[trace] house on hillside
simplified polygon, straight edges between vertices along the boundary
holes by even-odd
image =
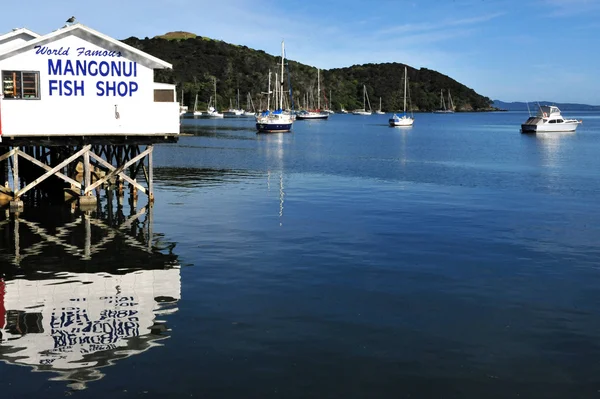
[[[2,85],[0,95],[0,132],[3,138],[45,136],[174,136],[179,134],[179,105],[176,100],[175,85],[154,82],[154,69],[173,68],[170,64],[83,25],[78,23],[57,30],[45,35],[39,35],[26,29],[16,29],[0,37],[0,73]]]

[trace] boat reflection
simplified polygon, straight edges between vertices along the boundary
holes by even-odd
[[[533,137],[540,148],[542,157],[542,164],[544,167],[555,168],[561,166],[562,156],[562,148],[567,140],[576,137],[575,132],[538,132]]]
[[[165,317],[177,311],[181,295],[180,268],[176,257],[172,252],[173,245],[166,245],[152,232],[151,207],[147,207],[124,216],[121,209],[114,213],[105,211],[92,213],[31,212],[26,215],[7,215],[0,227],[0,256],[11,261],[0,263],[0,359],[4,363],[31,367],[35,370],[55,373],[50,379],[67,381],[72,389],[85,389],[89,382],[101,379],[105,375],[100,369],[114,364],[117,360],[140,354],[157,345],[170,334]]]
[[[271,183],[272,175],[274,174],[278,175],[278,185],[279,207],[279,211],[278,215],[279,219],[279,226],[283,226],[283,215],[285,194],[284,189],[284,153],[285,135],[280,133],[281,134],[272,134],[259,136],[264,143],[263,149],[269,162],[269,167],[267,170],[267,190],[271,192]]]

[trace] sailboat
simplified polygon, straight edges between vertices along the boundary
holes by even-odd
[[[234,117],[243,116],[244,114],[244,110],[240,108],[239,95],[239,90],[238,88],[237,93],[236,108],[233,107],[231,97],[230,100],[230,106],[228,110],[223,112],[224,117]]]
[[[259,133],[266,133],[287,132],[291,131],[293,123],[293,119],[291,114],[283,111],[284,77],[285,55],[284,41],[282,41],[281,46],[282,55],[281,58],[281,72],[279,86],[275,92],[279,92],[279,108],[273,111],[269,110],[263,112],[258,116],[256,118],[256,128]],[[270,94],[270,71],[269,74],[269,89],[268,93]]]
[[[324,120],[328,119],[329,114],[320,110],[320,78],[319,69],[317,69],[317,109],[313,110],[306,110],[296,113],[296,119],[301,120]]]
[[[405,66],[404,77],[404,97],[403,114],[401,117],[395,114],[389,119],[389,124],[394,127],[397,126],[412,126],[414,122],[414,117],[411,111],[411,116],[406,115],[406,110],[407,94],[408,84],[407,69]],[[412,108],[409,101],[409,108],[413,109]]]
[[[380,96],[379,109],[376,111],[374,112],[377,114],[385,114],[382,110],[382,103],[381,98]]]
[[[201,116],[203,115],[202,111],[198,111],[197,109],[198,101],[198,94],[196,93],[193,110],[191,111],[189,111],[189,110],[182,115],[184,117],[190,117]]]
[[[451,94],[450,96],[450,92],[448,89],[448,98],[449,108],[446,108],[446,104],[444,100],[443,92],[443,88],[441,91],[440,98],[440,109],[434,111],[434,113],[454,113],[454,107],[452,101]]]
[[[366,85],[363,85],[363,108],[352,111],[353,116],[354,115],[372,115],[372,112],[366,89]],[[365,109],[367,102],[369,106],[369,111],[366,111],[366,107]]]
[[[211,101],[209,101],[209,106],[207,110],[203,113],[203,117],[204,116],[212,118],[222,118],[224,117],[223,113],[219,113],[217,109],[217,101],[216,82],[216,78],[214,78],[214,106],[211,106]]]
[[[329,114],[333,114],[335,113],[331,108],[332,101],[332,97],[331,90],[330,91],[330,95],[328,101],[328,105],[326,109],[323,111]]]
[[[247,93],[247,104],[243,114],[245,116],[256,116],[256,113],[254,105],[252,101],[252,98],[250,93]]]

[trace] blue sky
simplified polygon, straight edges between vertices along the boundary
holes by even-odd
[[[280,54],[280,41],[285,38],[287,55],[294,60],[325,69],[366,63],[401,62],[417,68],[429,68],[447,75],[488,97],[505,101],[525,101],[546,100],[558,102],[575,102],[600,105],[600,0],[421,0],[417,1],[391,0],[304,1],[242,0],[209,1],[199,0],[108,0],[97,2],[63,0],[47,1],[34,0],[27,3],[28,12],[19,11],[0,21],[0,31],[4,33],[15,27],[26,27],[42,35],[64,25],[64,21],[73,14],[81,23],[118,39],[134,36],[141,38],[151,37],[171,31],[181,30],[265,51],[275,55]]]

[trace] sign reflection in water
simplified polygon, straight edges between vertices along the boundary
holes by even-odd
[[[137,211],[132,207],[130,215],[125,217],[120,206],[115,213],[108,205],[106,210],[76,214],[67,210],[57,214],[56,209],[30,213],[23,215],[7,215],[0,227],[0,258],[4,266],[0,266],[0,359],[6,363],[33,367],[36,371],[49,371],[58,374],[50,379],[69,381],[72,389],[84,389],[88,382],[101,379],[104,375],[100,368],[113,364],[116,360],[143,353],[168,337],[168,327],[165,320],[157,320],[177,311],[177,303],[181,296],[180,271],[176,256],[162,244],[152,232],[150,207]],[[53,215],[51,222],[47,215]]]

